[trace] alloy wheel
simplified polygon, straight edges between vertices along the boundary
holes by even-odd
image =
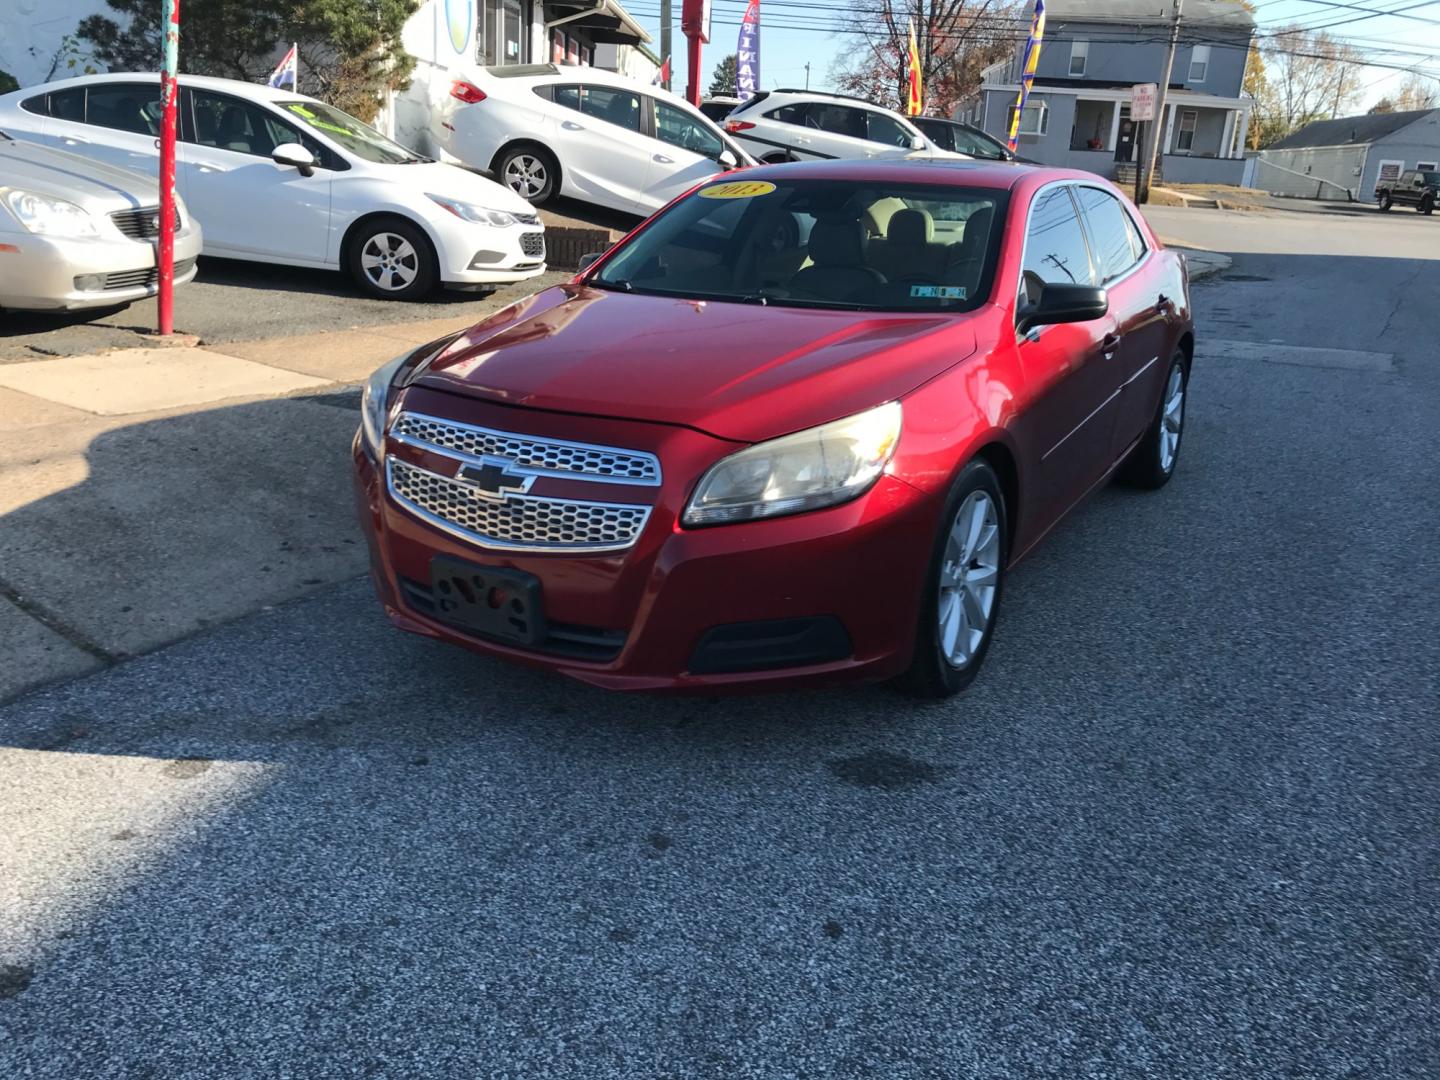
[[[996,601],[1000,572],[1001,541],[997,506],[986,491],[973,491],[963,501],[950,528],[940,572],[937,612],[941,650],[952,667],[963,668],[976,656],[988,632]]]
[[[420,271],[420,259],[415,247],[403,237],[391,232],[381,232],[370,237],[361,250],[360,264],[363,272],[376,287],[387,292],[393,292],[403,290],[414,282]]]
[[[1172,368],[1166,388],[1162,412],[1159,444],[1160,466],[1163,472],[1168,473],[1174,466],[1184,420],[1185,389],[1183,369],[1178,364]]]
[[[545,164],[537,157],[526,154],[520,154],[510,159],[505,168],[504,177],[507,186],[528,200],[537,196],[545,187],[548,179]]]

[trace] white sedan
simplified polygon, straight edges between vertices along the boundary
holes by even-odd
[[[753,158],[700,111],[666,91],[592,67],[539,64],[483,68],[453,83],[449,96],[433,115],[433,134],[441,149],[471,167],[487,170],[509,188],[538,205],[559,194],[624,212],[647,216],[710,175],[755,163]]]
[[[386,299],[415,299],[440,286],[477,289],[534,277],[545,270],[544,228],[529,205],[509,189],[462,169],[422,158],[345,113],[312,98],[240,81],[181,75],[177,187],[204,230],[204,255],[348,271],[364,292]],[[40,142],[94,160],[152,176],[158,171],[159,84],[153,75],[109,74],[60,81],[0,96],[0,129],[19,139]]]

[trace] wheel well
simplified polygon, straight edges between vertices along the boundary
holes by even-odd
[[[1007,550],[1013,551],[1013,542],[1015,537],[1019,506],[1019,476],[1014,456],[1007,446],[999,442],[992,442],[981,448],[975,456],[984,459],[997,475],[1005,502],[1007,529]]]
[[[555,153],[542,143],[531,139],[515,139],[506,143],[499,148],[493,157],[489,167],[490,174],[499,182],[503,183],[498,177],[500,164],[505,155],[512,150],[520,148],[528,148],[542,152],[554,163],[556,175],[555,180],[556,184],[555,193],[559,195],[559,184],[562,178],[563,170]]]
[[[760,162],[768,164],[773,164],[790,163],[796,160],[793,154],[787,151],[776,151],[761,157]]]
[[[1178,346],[1185,354],[1187,374],[1192,361],[1193,363],[1194,343],[1193,334],[1187,330],[1181,337],[1178,342]]]
[[[429,247],[430,260],[438,278],[440,271],[438,252],[435,243],[426,229],[418,222],[402,214],[390,212],[375,212],[360,217],[348,227],[341,244],[339,255],[340,269],[349,270],[349,260],[352,246],[365,229],[382,221],[398,221],[415,228],[425,239]]]

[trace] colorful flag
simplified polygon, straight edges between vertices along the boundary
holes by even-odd
[[[907,116],[919,116],[923,109],[923,76],[921,62],[912,19],[908,24],[909,32],[908,57],[907,63],[908,71],[908,91]]]
[[[1044,0],[1036,0],[1035,8],[1029,36],[1025,48],[1020,90],[1010,124],[1008,138],[1008,147],[1013,153],[1016,149],[1022,116],[1025,109],[1038,64],[1045,25],[1045,15]]]
[[[665,86],[669,81],[671,77],[671,71],[670,58],[667,56],[653,79],[651,85],[656,86]]]
[[[297,45],[292,43],[290,48],[269,77],[268,82],[269,87],[278,88],[288,83],[291,89],[298,91],[298,60]]]
[[[736,60],[736,83],[737,95],[741,102],[749,101],[758,92],[760,85],[760,52],[759,47],[760,17],[759,0],[748,0],[739,33]]]

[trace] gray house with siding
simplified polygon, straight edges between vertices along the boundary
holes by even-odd
[[[1253,186],[1278,194],[1318,198],[1337,198],[1343,191],[1359,201],[1373,201],[1375,185],[1382,179],[1395,180],[1407,169],[1440,169],[1440,109],[1424,110],[1354,116],[1313,122],[1259,152]]]
[[[1139,155],[1138,127],[1129,117],[1132,85],[1160,81],[1174,0],[1048,0],[1046,33],[1029,101],[1021,119],[1019,153],[1046,164],[1088,170],[1110,178],[1127,173]],[[1211,182],[1239,184],[1244,170],[1243,149],[1253,103],[1242,91],[1246,61],[1254,28],[1253,16],[1236,0],[1184,0],[1180,36],[1161,124],[1164,154],[1156,163],[1160,176],[1173,182]],[[1005,140],[1019,90],[1024,48],[1022,41],[1013,55],[983,71],[981,88],[958,106],[954,117]]]

